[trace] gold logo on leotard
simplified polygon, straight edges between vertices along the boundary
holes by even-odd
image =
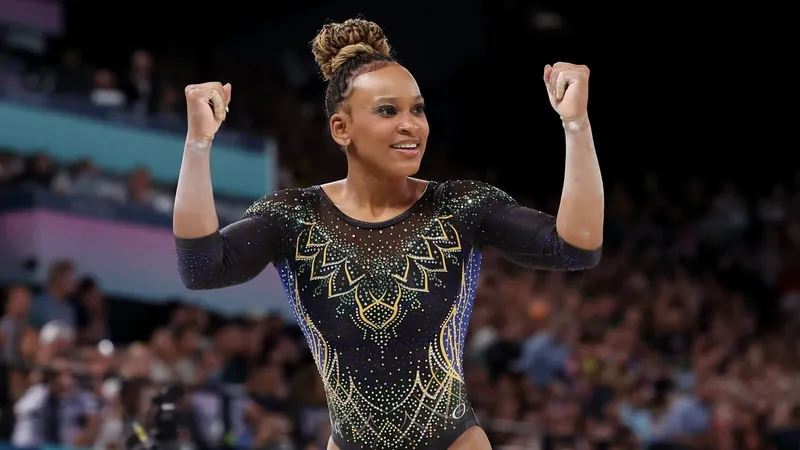
[[[372,288],[363,287],[366,274],[354,274],[354,269],[346,256],[339,256],[343,251],[336,251],[331,238],[321,231],[316,222],[301,222],[306,227],[296,238],[295,260],[309,263],[310,280],[323,282],[328,299],[338,298],[345,302],[354,304],[356,311],[354,318],[364,331],[384,332],[406,315],[402,307],[405,299],[412,307],[419,307],[418,293],[428,293],[433,274],[447,272],[449,268],[447,255],[462,250],[461,239],[457,230],[449,221],[453,216],[438,216],[434,221],[432,234],[420,236],[422,252],[418,254],[411,252],[399,255],[402,261],[400,273],[391,274],[390,280],[370,280],[379,282],[371,284],[386,286],[376,293]]]
[[[422,236],[425,246],[426,254],[421,255],[405,254],[405,269],[402,275],[392,274],[393,278],[400,282],[403,289],[424,293],[429,291],[429,275],[435,273],[448,271],[446,254],[461,251],[462,249],[460,236],[454,226],[450,222],[444,222],[453,216],[442,216],[435,219],[438,235],[432,236]],[[422,279],[414,280],[411,275],[413,268],[418,268]]]
[[[303,222],[307,227],[305,239],[302,232],[297,238],[295,258],[298,261],[310,261],[310,281],[327,281],[327,298],[339,297],[353,292],[357,288],[357,283],[363,279],[365,275],[352,277],[347,258],[339,258],[333,259],[329,258],[330,239],[323,242],[314,242],[313,240],[317,226],[316,223]],[[334,283],[338,276],[343,274],[347,283]]]

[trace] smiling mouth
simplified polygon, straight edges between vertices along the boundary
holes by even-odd
[[[419,144],[406,144],[402,145],[394,145],[390,147],[404,157],[408,157],[411,158],[415,157],[420,153],[420,149]]]
[[[419,144],[402,144],[400,145],[392,145],[391,147],[394,149],[403,151],[403,150],[407,151],[411,151],[418,150],[419,148]]]

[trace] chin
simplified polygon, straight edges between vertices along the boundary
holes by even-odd
[[[422,154],[419,154],[414,157],[403,157],[397,158],[390,154],[388,157],[375,161],[375,165],[373,167],[379,172],[390,178],[409,177],[418,173],[420,169],[422,157]]]
[[[398,176],[409,177],[416,175],[420,169],[420,161],[414,161],[416,162],[409,161],[397,165],[387,170],[394,175]]]

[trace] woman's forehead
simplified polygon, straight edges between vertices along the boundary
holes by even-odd
[[[357,76],[352,83],[354,97],[358,97],[360,100],[373,101],[380,99],[390,99],[398,101],[411,100],[418,100],[421,96],[419,88],[415,80],[408,70],[398,65],[392,65],[370,72]]]

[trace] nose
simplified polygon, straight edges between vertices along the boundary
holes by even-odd
[[[398,127],[398,131],[400,134],[412,136],[416,134],[416,133],[419,128],[418,124],[412,120],[404,119],[399,122]]]

